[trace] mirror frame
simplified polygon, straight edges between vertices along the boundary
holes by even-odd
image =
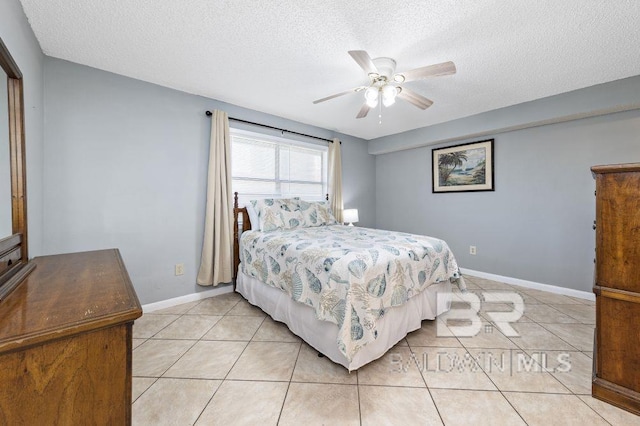
[[[23,81],[22,73],[0,37],[0,65],[7,75],[10,159],[12,220],[12,235],[4,238],[0,239],[0,301],[19,285],[36,266],[28,259],[27,220],[26,168],[25,145]]]

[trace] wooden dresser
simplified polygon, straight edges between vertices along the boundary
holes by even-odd
[[[594,288],[596,296],[596,331],[594,351],[594,370],[592,393],[594,397],[623,408],[636,414],[640,414],[640,163],[591,167],[596,181],[596,266]]]
[[[131,424],[132,322],[143,313],[118,249],[98,251],[40,257],[33,259],[37,267],[18,288],[0,303],[0,424],[12,425],[77,424],[113,425]]]

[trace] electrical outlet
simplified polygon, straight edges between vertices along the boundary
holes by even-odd
[[[182,263],[180,263],[175,265],[175,275],[178,276],[183,275],[184,273],[184,264]]]
[[[469,251],[470,254],[472,255],[476,255],[477,249],[476,251],[476,246],[470,246]]]

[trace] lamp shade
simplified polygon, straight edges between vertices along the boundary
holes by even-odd
[[[365,100],[367,105],[371,108],[375,108],[378,103],[379,95],[379,90],[378,88],[374,86],[369,86],[365,91]]]
[[[393,86],[388,84],[382,88],[383,101],[384,107],[388,107],[394,104],[397,93],[397,89]]]
[[[359,220],[358,215],[358,210],[356,209],[345,209],[343,212],[343,219],[345,223],[353,224],[351,223],[356,222],[360,221]]]

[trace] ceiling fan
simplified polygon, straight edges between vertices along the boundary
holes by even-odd
[[[394,59],[385,57],[371,59],[368,53],[362,50],[348,51],[351,56],[368,75],[371,83],[367,86],[361,86],[320,99],[313,102],[315,104],[330,100],[347,94],[364,91],[365,102],[356,117],[359,119],[367,116],[369,110],[379,105],[387,107],[394,104],[396,97],[405,100],[423,110],[432,105],[432,101],[401,85],[403,83],[431,77],[455,74],[457,69],[452,61],[418,68],[401,73],[395,73],[396,63]]]

